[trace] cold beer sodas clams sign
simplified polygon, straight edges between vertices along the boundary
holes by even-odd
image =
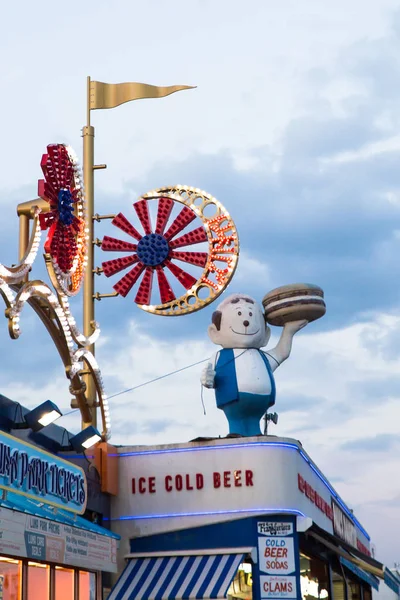
[[[258,538],[258,565],[260,576],[260,598],[265,599],[297,599],[299,585],[296,567],[298,550],[294,521],[283,522],[275,521],[257,522]]]
[[[85,511],[87,496],[87,488],[85,475],[82,469],[65,460],[61,459],[34,446],[1,431],[0,436],[0,488],[19,494],[37,501],[42,502],[80,514]]]

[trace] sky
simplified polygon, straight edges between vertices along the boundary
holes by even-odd
[[[204,189],[225,204],[239,231],[241,250],[239,265],[228,292],[242,291],[259,300],[275,286],[306,280],[324,288],[327,315],[297,334],[290,359],[276,373],[279,421],[270,433],[298,439],[370,533],[378,558],[390,566],[400,560],[399,418],[400,414],[400,130],[400,4],[393,0],[279,0],[191,0],[148,1],[126,0],[78,2],[70,0],[67,10],[48,0],[36,3],[8,3],[3,15],[0,107],[2,139],[0,150],[1,262],[7,265],[17,260],[18,232],[16,204],[36,197],[41,156],[50,142],[70,143],[81,156],[81,127],[85,125],[86,77],[105,82],[139,81],[159,85],[188,84],[198,88],[157,100],[145,100],[93,113],[96,162],[108,164],[107,170],[96,172],[96,212],[125,214],[134,222],[132,203],[152,188],[179,183]],[[206,335],[214,305],[192,315],[168,319],[140,312],[130,297],[100,301],[95,310],[103,332],[95,352],[110,396],[209,357],[216,349]],[[199,436],[222,436],[228,433],[224,415],[216,409],[212,390],[203,393],[204,415],[199,381],[202,364],[110,399],[114,443],[124,445],[184,442]],[[39,320],[27,310],[20,323],[24,333],[18,341],[9,340],[5,318],[0,339],[3,368],[0,372],[1,393],[30,407],[50,397],[67,413],[69,405],[68,384],[60,361]],[[80,425],[78,413],[65,416],[59,423],[76,432]],[[96,236],[116,235],[109,223],[96,225]],[[113,281],[97,279],[97,291],[110,292]],[[46,277],[40,263],[33,270],[34,277]],[[72,304],[78,319],[81,315],[80,297]],[[114,257],[97,251],[96,262]],[[275,329],[271,346],[280,332]]]

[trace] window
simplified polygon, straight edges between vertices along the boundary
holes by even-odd
[[[252,600],[252,568],[251,563],[244,563],[240,564],[237,572],[228,590],[228,600],[233,600],[237,599],[242,600]]]
[[[301,595],[303,600],[320,600],[329,599],[329,573],[328,566],[326,563],[319,559],[301,554],[300,557],[300,575]]]
[[[74,570],[56,566],[55,569],[55,600],[71,600],[74,596]]]
[[[332,569],[332,578],[333,596],[333,600],[346,600],[346,589],[345,587],[347,584],[344,579],[342,574],[336,571],[336,569]]]
[[[346,577],[348,584],[348,600],[361,600],[361,588],[360,583],[359,583],[352,578],[348,577],[346,573]]]
[[[12,559],[0,556],[0,597],[3,600],[20,600],[21,596],[22,582],[22,561]]]
[[[370,587],[363,586],[363,596],[364,600],[372,600],[372,596],[371,589]]]
[[[49,598],[50,588],[50,566],[44,564],[32,562],[28,562],[28,592],[27,596],[29,600],[46,600]]]
[[[32,561],[28,559],[19,560],[0,555],[0,600],[20,600],[24,597],[28,600],[55,600],[98,600],[97,590],[98,576],[96,572],[85,571],[72,567],[68,568]]]
[[[79,571],[79,600],[96,600],[96,577],[95,573],[83,571]]]

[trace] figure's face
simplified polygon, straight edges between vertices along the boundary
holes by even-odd
[[[221,309],[221,318],[219,330],[214,325],[209,327],[209,333],[213,342],[218,344],[225,348],[260,348],[266,345],[269,339],[270,331],[266,325],[261,307],[254,301],[244,298],[233,298],[232,302],[224,305]]]

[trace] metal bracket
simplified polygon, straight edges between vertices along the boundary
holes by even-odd
[[[97,213],[93,216],[93,220],[99,222],[102,220],[111,219],[113,219],[117,216],[114,214],[101,215]]]
[[[97,292],[97,293],[93,295],[93,298],[99,301],[104,298],[110,298],[115,297],[119,295],[118,292],[116,292],[105,294],[101,294]]]

